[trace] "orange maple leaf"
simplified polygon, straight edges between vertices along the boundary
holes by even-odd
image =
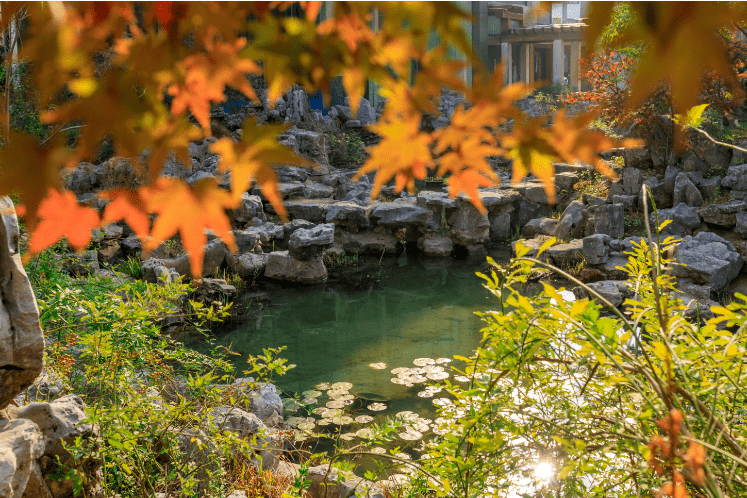
[[[143,241],[147,238],[150,227],[150,218],[146,210],[145,204],[141,196],[139,191],[123,189],[116,189],[99,193],[98,196],[102,199],[111,199],[105,208],[102,220],[103,224],[124,220],[136,235]]]
[[[484,216],[488,213],[482,202],[479,196],[478,187],[487,187],[493,185],[495,181],[482,175],[478,172],[472,169],[465,169],[460,172],[452,175],[448,178],[448,189],[450,197],[457,197],[462,191],[466,194],[472,203]]]
[[[191,189],[185,182],[169,177],[160,177],[154,186],[141,188],[140,193],[149,211],[158,214],[151,231],[150,238],[144,245],[145,250],[152,250],[166,239],[179,232],[183,245],[189,256],[192,275],[199,279],[202,275],[204,247],[207,239],[205,228],[210,229],[228,245],[229,249],[235,252],[237,248],[225,210],[234,208],[238,205],[228,192],[218,187],[215,179],[209,178],[198,181]]]
[[[257,126],[254,119],[248,119],[243,129],[242,142],[237,143],[227,137],[217,141],[210,146],[211,151],[221,156],[219,167],[220,171],[230,171],[232,188],[231,193],[232,199],[237,203],[254,179],[262,189],[262,193],[273,206],[280,217],[285,218],[285,211],[277,186],[278,181],[272,164],[292,164],[303,166],[309,163],[277,142],[277,135],[286,128],[281,125],[271,125]]]
[[[54,244],[64,236],[73,249],[78,250],[85,248],[91,239],[91,229],[100,225],[100,219],[98,213],[92,208],[79,205],[75,195],[69,191],[60,193],[57,189],[50,188],[40,205],[37,213],[41,220],[33,231],[30,242],[30,253],[35,254]]]

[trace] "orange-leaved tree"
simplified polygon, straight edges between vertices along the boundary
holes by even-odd
[[[257,99],[246,75],[264,76],[269,106],[295,83],[328,96],[331,80],[340,75],[354,115],[368,80],[376,82],[387,102],[380,120],[368,128],[381,137],[357,175],[376,171],[372,197],[393,177],[398,189],[414,187],[414,179],[424,179],[429,168],[451,176],[450,194],[465,193],[480,211],[484,211],[476,188],[498,181],[484,157],[499,154],[513,159],[515,181],[530,172],[543,180],[552,201],[553,161],[582,161],[607,171],[598,153],[620,144],[586,128],[594,114],[568,119],[560,112],[550,127],[522,115],[513,104],[533,90],[524,84],[503,85],[501,71],[482,79],[477,68],[474,87],[468,88],[457,75],[464,64],[447,57],[449,45],[467,54],[467,64],[478,64],[462,26],[470,18],[450,2],[332,2],[330,18],[317,23],[321,2],[300,2],[302,17],[279,16],[291,2],[181,2],[2,3],[0,29],[5,31],[20,12],[25,17],[21,58],[31,63],[44,123],[53,131],[43,142],[17,132],[8,133],[0,150],[0,194],[20,193],[32,236],[31,250],[36,253],[65,235],[74,249],[86,246],[90,227],[125,219],[149,248],[180,232],[194,275],[200,275],[206,227],[214,230],[230,247],[234,246],[225,210],[234,207],[254,181],[279,213],[283,214],[273,163],[302,162],[274,140],[281,128],[261,126],[249,119],[243,125],[243,141],[221,138],[210,147],[222,156],[219,168],[232,174],[229,192],[208,178],[191,187],[180,180],[158,178],[165,160],[172,154],[189,165],[188,143],[210,135],[210,105],[221,101],[227,85]],[[695,102],[694,78],[704,69],[718,71],[729,82],[727,55],[708,43],[717,28],[746,19],[742,6],[673,2],[633,5],[638,15],[620,38],[622,43],[643,43],[646,48],[631,87],[634,104],[660,79],[670,79],[677,109],[685,109]],[[110,200],[101,216],[63,192],[59,173],[94,155],[105,136],[120,156],[145,159],[136,163],[147,182],[135,190],[120,189],[100,194]],[[448,126],[432,134],[419,129],[422,113],[436,114],[435,102],[445,87],[462,93],[472,107],[457,109]],[[587,46],[592,47],[612,15],[612,4],[593,5]],[[71,147],[59,131],[78,127],[76,146]],[[369,23],[375,8],[381,15],[380,29],[374,31]],[[108,54],[109,65],[104,71],[95,63],[99,54]],[[429,50],[428,41],[434,32],[444,44]],[[411,80],[413,66],[420,68]]]

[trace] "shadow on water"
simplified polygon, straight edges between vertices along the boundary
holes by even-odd
[[[281,355],[297,367],[274,381],[283,391],[300,393],[322,382],[352,382],[352,393],[364,393],[388,400],[389,414],[404,410],[433,409],[429,399],[417,398],[418,386],[410,388],[390,382],[392,367],[413,366],[413,360],[424,357],[435,358],[459,355],[469,356],[480,342],[482,321],[473,313],[495,308],[496,300],[482,285],[482,279],[474,275],[476,271],[486,271],[488,267],[484,257],[464,260],[445,259],[441,260],[424,259],[406,255],[397,259],[383,260],[379,283],[360,290],[336,281],[313,287],[268,286],[269,301],[259,317],[219,337],[217,343],[230,346],[238,354],[233,362],[241,372],[248,356],[262,353],[263,348],[287,346]],[[374,370],[367,365],[383,361],[389,366],[383,370]],[[499,261],[508,261],[506,252],[490,254]],[[190,345],[199,350],[207,350],[207,345],[198,343]]]

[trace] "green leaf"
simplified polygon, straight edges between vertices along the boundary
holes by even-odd
[[[684,116],[681,114],[674,114],[673,120],[677,123],[686,128],[697,128],[706,118],[702,116],[709,104],[704,104],[691,107]]]

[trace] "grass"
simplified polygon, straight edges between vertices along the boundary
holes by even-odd
[[[140,277],[142,266],[142,264],[139,258],[135,256],[129,256],[127,259],[122,261],[115,266],[115,270],[130,276],[136,279]]]
[[[575,185],[575,190],[580,194],[584,193],[602,198],[606,198],[609,193],[609,185],[605,177],[601,173],[594,171],[582,171],[578,173],[579,180]]]
[[[323,257],[323,261],[325,265],[329,268],[340,268],[344,267],[357,266],[359,262],[358,254],[347,255],[344,251],[341,254],[325,253]]]

